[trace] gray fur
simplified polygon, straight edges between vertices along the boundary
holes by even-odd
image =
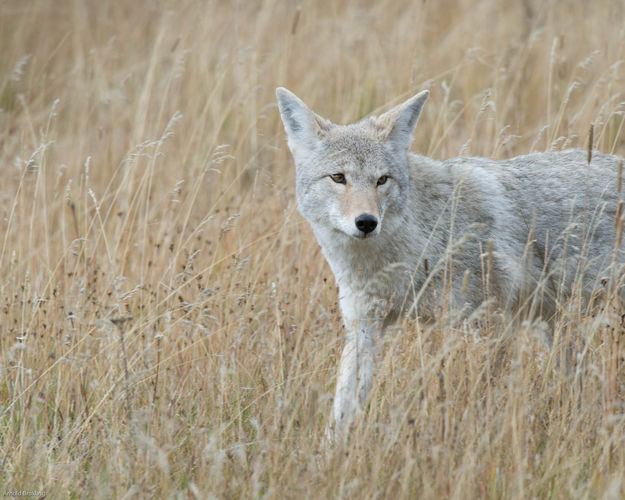
[[[348,335],[339,370],[333,414],[338,432],[350,424],[366,398],[374,366],[376,341],[389,321],[408,311],[424,317],[432,316],[443,302],[466,314],[491,297],[505,310],[521,311],[550,319],[556,310],[556,297],[566,297],[577,283],[588,297],[612,271],[615,244],[615,218],[619,197],[616,186],[619,157],[594,152],[589,166],[586,151],[574,150],[531,154],[501,161],[479,158],[458,158],[440,161],[411,153],[408,148],[428,91],[421,93],[383,115],[348,125],[335,125],[310,111],[301,100],[285,89],[279,88],[276,95],[296,167],[296,192],[299,211],[309,221],[339,286],[341,310]],[[364,235],[353,224],[361,206],[378,218],[378,225],[373,233]],[[338,173],[345,174],[345,184],[337,183],[328,176]],[[376,185],[383,176],[391,177],[383,185]],[[442,283],[452,283],[448,295]]]

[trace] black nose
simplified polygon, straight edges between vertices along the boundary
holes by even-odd
[[[373,231],[376,227],[378,222],[376,217],[372,215],[368,214],[363,214],[356,217],[355,222],[356,227],[361,231],[367,234]]]

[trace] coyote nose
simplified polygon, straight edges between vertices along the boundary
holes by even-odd
[[[368,214],[363,214],[356,217],[355,222],[356,227],[361,231],[367,234],[373,231],[376,227],[378,222],[376,217],[372,215]]]

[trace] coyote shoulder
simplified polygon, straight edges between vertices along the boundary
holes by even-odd
[[[429,92],[424,91],[378,117],[371,117],[350,125],[336,125],[309,110],[301,100],[283,87],[276,90],[281,115],[296,168],[296,196],[299,210],[308,221],[336,278],[347,338],[339,368],[333,412],[337,431],[345,430],[365,402],[374,367],[376,341],[387,324],[405,312],[432,318],[443,304],[464,317],[487,299],[495,301],[502,309],[550,319],[556,313],[556,303],[577,287],[588,297],[616,274],[621,251],[616,237],[622,228],[622,221],[614,221],[620,212],[620,157],[597,153],[574,149],[558,152],[536,153],[499,161],[482,158],[458,158],[441,161],[409,152],[413,133]]]

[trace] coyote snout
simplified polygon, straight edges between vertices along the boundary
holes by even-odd
[[[366,235],[374,231],[378,224],[378,219],[373,215],[365,213],[355,218],[355,225],[360,231]]]
[[[364,188],[356,188],[351,189],[350,186],[346,186],[340,203],[342,215],[348,222],[351,227],[349,233],[358,238],[362,238],[372,236],[380,232],[381,224],[380,198],[378,194],[375,190]]]

